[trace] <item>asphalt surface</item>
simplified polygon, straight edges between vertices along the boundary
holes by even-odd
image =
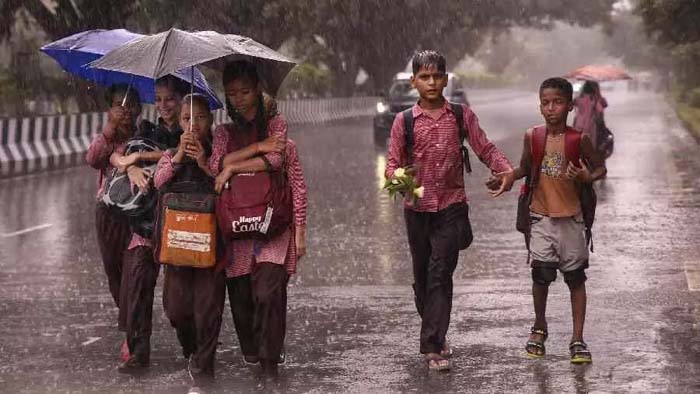
[[[217,381],[213,392],[479,392],[487,393],[510,392],[700,392],[700,245],[700,147],[682,128],[661,94],[616,90],[604,92],[610,104],[605,118],[616,137],[616,153],[608,160],[609,176],[597,186],[599,201],[588,285],[588,311],[585,334],[595,361],[590,366],[571,366],[567,348],[571,333],[570,305],[566,286],[561,279],[551,286],[548,316],[550,336],[545,360],[533,361],[524,357],[524,344],[533,321],[529,273],[522,236],[514,230],[516,192],[494,201],[481,184],[489,172],[473,158],[474,171],[467,183],[475,241],[461,256],[455,276],[455,297],[449,339],[456,351],[451,373],[428,373],[418,354],[419,320],[413,304],[411,270],[400,203],[392,201],[380,190],[385,162],[384,147],[374,145],[370,119],[291,128],[290,135],[298,144],[309,189],[308,253],[290,284],[286,363],[276,384],[264,384],[257,370],[243,364],[228,307],[225,312],[217,360]],[[118,352],[123,337],[116,327],[117,313],[107,289],[94,234],[95,170],[82,167],[0,182],[0,392],[79,392],[170,393],[185,392],[190,385],[175,333],[163,315],[159,282],[154,311],[152,366],[146,375],[136,378],[117,374]],[[523,132],[528,126],[539,123],[536,93],[500,91],[471,93],[470,100],[489,136],[514,162],[519,158]]]

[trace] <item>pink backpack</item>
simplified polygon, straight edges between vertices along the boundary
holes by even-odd
[[[216,209],[218,225],[222,235],[226,239],[244,239],[257,238],[268,239],[280,234],[291,226],[293,219],[293,207],[291,190],[285,169],[279,171],[236,174],[229,179],[229,189],[224,189],[218,198]],[[225,125],[230,135],[227,151],[231,152],[245,147],[255,141],[256,132],[254,130],[247,132],[235,132],[231,126]]]

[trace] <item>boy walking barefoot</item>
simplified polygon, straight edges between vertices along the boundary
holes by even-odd
[[[405,216],[409,243],[413,264],[415,303],[421,317],[420,350],[429,369],[442,371],[451,369],[448,357],[451,352],[445,338],[449,326],[453,290],[452,275],[457,265],[459,250],[468,247],[472,237],[463,175],[464,165],[461,150],[460,129],[464,130],[469,144],[482,162],[499,175],[491,194],[498,197],[513,184],[513,171],[507,159],[487,138],[485,133],[480,127],[476,115],[465,105],[452,105],[443,97],[443,90],[447,84],[446,61],[442,55],[433,51],[424,51],[415,55],[412,60],[413,74],[411,81],[413,87],[418,91],[420,98],[410,111],[398,114],[392,126],[385,177],[389,178],[397,168],[413,164],[417,182],[424,187],[424,194],[415,204],[405,203]],[[406,121],[412,122],[413,132],[406,133]]]
[[[591,363],[591,354],[583,338],[586,304],[585,270],[588,266],[588,233],[591,223],[585,223],[584,219],[591,208],[582,203],[582,190],[605,175],[606,171],[602,157],[595,151],[589,137],[580,131],[567,126],[567,117],[573,106],[571,83],[561,78],[549,78],[542,83],[540,89],[540,111],[547,124],[526,131],[520,165],[514,172],[516,180],[528,176],[531,189],[529,245],[531,260],[535,321],[525,348],[529,358],[540,358],[545,356],[545,341],[548,335],[545,313],[549,285],[556,279],[557,270],[561,271],[570,291],[573,323],[573,333],[569,347],[572,363]]]

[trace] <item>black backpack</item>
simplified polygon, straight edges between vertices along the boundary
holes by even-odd
[[[156,192],[151,188],[143,194],[138,188],[132,187],[131,183],[126,172],[120,173],[115,167],[107,178],[102,200],[105,205],[128,218],[134,232],[146,238],[150,238],[153,230],[153,215],[157,202]],[[136,137],[127,142],[125,155],[137,152],[150,152],[163,150],[163,146],[150,140]],[[153,174],[156,168],[156,162],[148,165],[138,164]]]
[[[468,148],[464,144],[464,142],[467,137],[466,131],[464,128],[464,123],[463,108],[461,104],[453,103],[449,103],[452,110],[455,115],[459,132],[460,144],[460,148],[465,171],[468,174],[472,172],[470,161]],[[404,126],[405,134],[405,148],[409,164],[412,164],[413,160],[413,148],[415,139],[414,132],[414,122],[412,108],[403,111]]]

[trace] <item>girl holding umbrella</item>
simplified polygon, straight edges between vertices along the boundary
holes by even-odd
[[[586,81],[583,86],[580,95],[573,101],[576,108],[576,115],[574,119],[574,128],[578,129],[589,136],[594,147],[598,147],[597,135],[599,134],[598,128],[605,124],[603,123],[604,115],[604,111],[608,105],[607,100],[600,94],[600,87],[598,83],[594,81]]]

